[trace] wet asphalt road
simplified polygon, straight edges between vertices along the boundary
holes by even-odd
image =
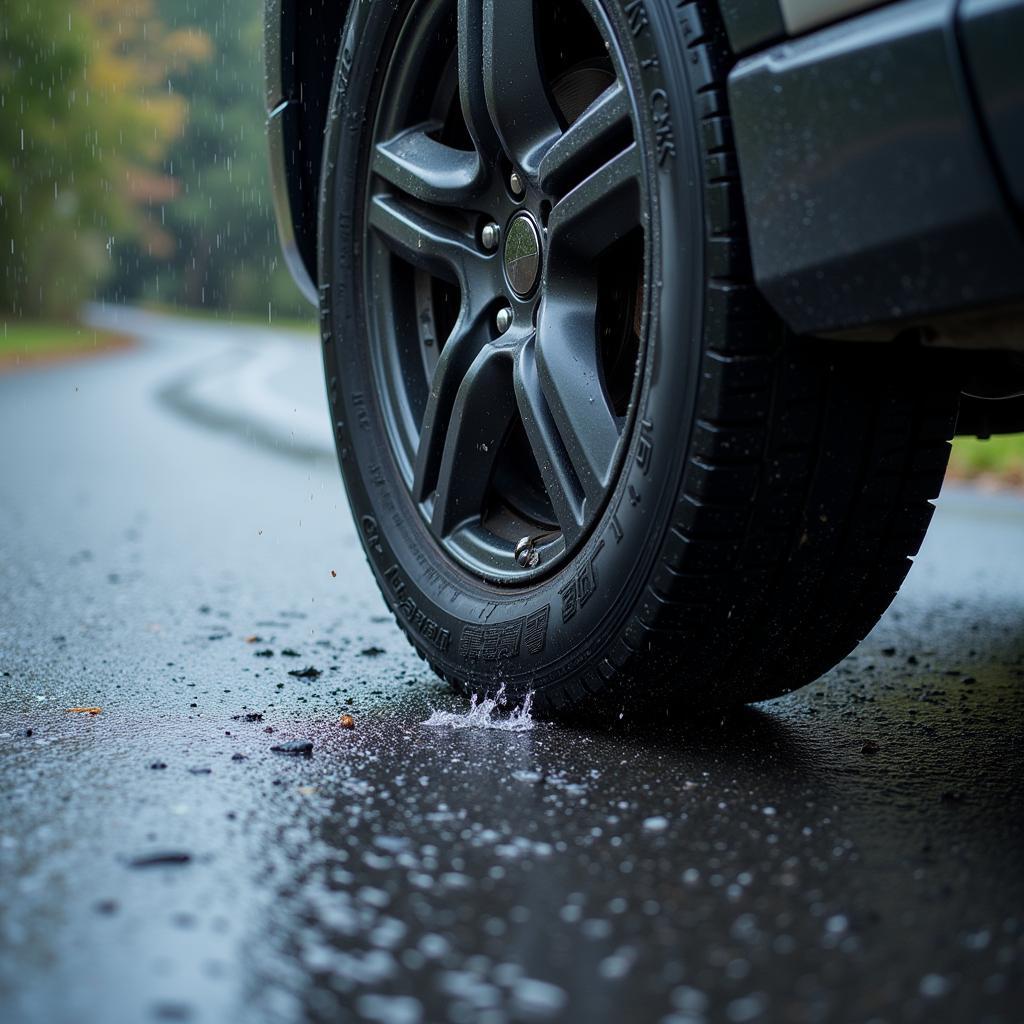
[[[5,1022],[270,1021],[482,1022],[525,1021],[1024,1021],[1024,500],[947,492],[919,563],[890,613],[856,653],[820,682],[790,697],[708,725],[674,721],[641,734],[614,722],[606,732],[541,724],[528,731],[423,726],[433,709],[464,711],[408,650],[389,620],[360,553],[335,468],[316,431],[324,413],[313,341],[281,343],[264,334],[145,320],[149,343],[131,353],[0,377],[0,944],[0,1019]],[[315,743],[309,759],[271,752],[271,746],[296,737]],[[99,716],[67,713],[71,706],[102,706]]]

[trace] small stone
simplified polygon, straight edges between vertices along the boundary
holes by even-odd
[[[232,755],[232,761],[241,761],[246,760],[246,755],[240,753],[236,753]]]
[[[308,666],[301,670],[292,670],[287,673],[293,677],[303,679],[318,679],[323,672],[312,666]]]
[[[158,866],[180,866],[191,862],[191,854],[183,851],[166,851],[135,857],[129,861],[129,866],[133,868],[144,868]]]
[[[167,764],[161,761],[158,761],[153,763],[149,766],[151,770],[163,770],[167,768]]]
[[[193,1015],[192,1009],[188,1004],[172,1002],[163,1002],[155,1005],[153,1009],[153,1015],[157,1020],[181,1022],[191,1020]]]
[[[312,754],[313,748],[313,741],[296,739],[280,744],[271,747],[271,751],[296,756],[308,756]]]
[[[355,720],[351,714],[343,714],[340,719],[340,724],[342,728],[350,730],[355,730]]]
[[[921,995],[927,998],[939,998],[948,994],[952,987],[949,979],[941,975],[932,973],[924,976],[920,981],[919,988]]]

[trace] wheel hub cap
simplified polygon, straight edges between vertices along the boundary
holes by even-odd
[[[505,273],[510,287],[520,297],[526,297],[532,292],[537,283],[540,274],[542,255],[540,234],[532,218],[527,214],[521,213],[512,220],[507,231],[504,254]]]

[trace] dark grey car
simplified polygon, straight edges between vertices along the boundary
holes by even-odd
[[[720,705],[773,697],[807,683],[845,656],[873,626],[900,586],[927,528],[954,434],[1024,430],[1024,2],[1020,0],[727,0],[687,3],[664,0],[270,0],[267,18],[268,101],[276,204],[285,252],[299,284],[320,309],[327,385],[341,467],[371,567],[401,626],[423,657],[458,689],[532,699],[539,710]]]

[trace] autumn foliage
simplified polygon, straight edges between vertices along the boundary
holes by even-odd
[[[211,58],[212,42],[198,30],[168,30],[150,0],[33,0],[29,3],[5,2],[0,27],[0,253],[0,310],[18,316],[72,312],[111,268],[111,250],[129,240],[155,253],[169,253],[174,243],[161,224],[161,205],[174,198],[179,187],[161,164],[169,147],[185,130],[187,103],[167,87],[170,74]]]

